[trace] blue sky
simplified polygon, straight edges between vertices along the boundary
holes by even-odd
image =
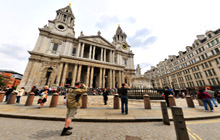
[[[55,11],[66,6],[70,3],[75,17],[75,28],[76,36],[77,38],[82,30],[85,35],[96,35],[99,30],[101,31],[101,35],[109,41],[111,42],[119,23],[123,30],[127,35],[127,41],[131,46],[132,51],[135,53],[134,60],[135,64],[141,64],[142,72],[143,74],[151,65],[155,65],[166,58],[170,55],[178,55],[178,51],[184,51],[186,46],[191,46],[196,38],[196,35],[203,34],[209,30],[215,30],[220,28],[219,7],[220,1],[216,0],[186,0],[182,1],[172,0],[106,0],[18,0],[8,0],[6,1],[0,0],[0,16],[1,20],[0,25],[0,69],[7,69],[16,71],[23,74],[29,57],[28,51],[33,49],[39,34],[38,28],[43,26],[48,23],[48,20],[54,20],[56,13]]]

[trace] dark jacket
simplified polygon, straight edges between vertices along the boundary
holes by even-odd
[[[206,92],[202,92],[204,93],[198,93],[197,95],[199,99],[208,99],[212,97]]]
[[[119,92],[118,92],[120,96],[127,96],[127,88],[123,87],[122,86],[119,90]]]
[[[13,88],[11,88],[7,90],[5,94],[8,95],[9,95],[13,92]]]
[[[165,99],[166,97],[167,99],[169,95],[172,95],[172,92],[168,90],[164,90]]]

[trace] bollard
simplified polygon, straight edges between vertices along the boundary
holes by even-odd
[[[177,139],[178,140],[189,140],[188,132],[187,131],[185,121],[183,114],[182,108],[178,107],[171,107],[173,119],[176,133]]]
[[[7,104],[15,104],[15,102],[17,95],[14,91],[13,93],[11,93],[9,98],[7,102]]]
[[[49,108],[50,107],[56,107],[58,103],[59,94],[58,93],[54,93],[51,100]]]
[[[186,100],[188,107],[195,108],[194,102],[193,101],[190,95],[187,95],[186,98]]]
[[[144,105],[145,109],[151,109],[150,98],[150,96],[146,94],[146,95],[143,96],[144,100]]]
[[[118,106],[120,105],[119,102],[119,96],[120,95],[116,94],[114,96],[114,107],[112,108],[117,109],[121,108]]]
[[[203,103],[201,99],[197,99],[199,104],[199,106],[203,106]]]
[[[163,123],[166,125],[170,125],[170,122],[167,109],[166,103],[163,101],[161,103],[161,107],[163,119]]]
[[[175,99],[173,95],[169,95],[168,97],[170,98],[168,98],[170,107],[175,106],[176,106],[176,104]]]
[[[5,96],[5,92],[4,91],[0,91],[0,102],[3,102],[4,96]]]
[[[88,100],[88,94],[86,93],[84,93],[82,97],[82,107],[80,108],[87,108]]]
[[[31,106],[33,103],[35,95],[35,93],[31,92],[31,94],[30,92],[26,101],[25,106]]]

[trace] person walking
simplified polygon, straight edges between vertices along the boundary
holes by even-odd
[[[169,99],[168,101],[169,98],[169,95],[172,95],[172,92],[168,89],[170,88],[166,87],[164,89],[164,93],[166,104],[167,102],[167,107],[170,107],[169,103]]]
[[[127,116],[128,112],[128,99],[127,92],[128,94],[127,90],[127,86],[126,88],[124,83],[123,83],[121,88],[118,90],[118,94],[120,95],[121,99],[121,113],[124,114],[124,112]],[[125,110],[124,108],[125,106]]]
[[[87,87],[83,84],[79,83],[81,82],[76,82],[75,85],[76,86],[72,88],[68,88],[67,93],[67,100],[66,104],[67,108],[67,112],[65,120],[65,125],[61,133],[61,136],[67,136],[73,134],[71,133],[73,132],[67,131],[72,129],[73,128],[69,126],[71,122],[71,119],[74,118],[77,112],[77,107],[81,106],[82,102],[81,100],[81,96],[82,94],[87,92]]]
[[[41,90],[40,97],[38,101],[38,105],[39,103],[40,105],[39,109],[43,107],[45,102],[47,101],[48,93],[48,86],[46,86],[42,89],[44,90]]]
[[[104,104],[105,105],[107,105],[108,97],[108,93],[107,88],[104,88],[103,96]]]
[[[18,90],[17,94],[17,98],[16,103],[18,103],[19,105],[20,101],[21,95],[22,97],[25,93],[25,91],[24,87],[22,87]]]
[[[214,109],[213,110],[213,106],[210,100],[211,96],[206,92],[205,93],[203,89],[200,89],[197,93],[197,97],[202,100],[205,110],[205,111],[209,111],[208,109],[207,103],[208,104],[211,110],[210,110],[212,113]]]
[[[211,101],[215,106],[216,107],[218,107],[218,105],[215,100],[216,99],[212,98],[213,97],[215,92],[213,91],[211,87],[207,87],[205,91],[204,92],[208,93],[211,97],[210,99]]]

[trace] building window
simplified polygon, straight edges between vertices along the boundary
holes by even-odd
[[[217,65],[218,63],[219,65],[219,61],[218,58],[215,59]]]
[[[73,48],[72,53],[73,56],[77,55],[76,54],[76,48]]]
[[[127,65],[127,59],[124,59],[124,65]]]
[[[58,48],[58,44],[55,43],[53,46],[53,51],[55,51],[56,52]]]
[[[219,53],[220,52],[218,48],[215,48],[216,53]]]

